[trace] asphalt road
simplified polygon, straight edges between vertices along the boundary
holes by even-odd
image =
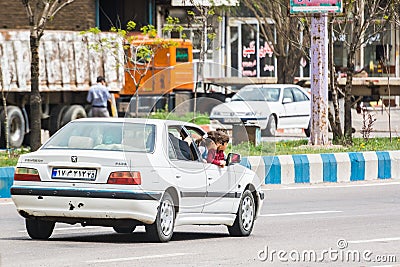
[[[374,259],[392,261],[395,257],[400,267],[400,181],[393,181],[328,185],[265,186],[266,197],[265,204],[251,236],[246,238],[235,238],[229,236],[225,227],[219,226],[187,226],[177,227],[172,241],[165,244],[151,243],[147,241],[143,228],[139,227],[133,234],[115,234],[111,228],[71,226],[59,223],[49,241],[35,241],[30,239],[25,231],[24,221],[17,213],[13,204],[8,200],[0,200],[0,266],[197,266],[270,266],[309,266],[321,261],[331,266],[396,266],[396,263],[379,263]]]

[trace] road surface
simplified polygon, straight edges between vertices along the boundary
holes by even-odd
[[[32,241],[25,232],[24,221],[17,213],[13,204],[8,200],[0,200],[0,266],[14,266],[242,266],[310,266],[320,261],[332,266],[396,266],[400,265],[400,180],[372,182],[312,185],[274,186],[265,186],[266,198],[265,203],[251,236],[246,238],[235,238],[229,236],[225,226],[185,226],[177,227],[172,241],[166,244],[150,243],[147,239],[143,228],[139,227],[133,234],[117,234],[110,228],[72,226],[59,223],[49,241]]]

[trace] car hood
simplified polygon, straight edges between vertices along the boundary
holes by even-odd
[[[274,104],[273,103],[262,101],[231,101],[233,102],[225,103],[221,104],[213,108],[211,112],[211,116],[237,116],[241,117],[245,116],[260,115],[266,116],[266,115],[270,114],[271,110],[270,106]]]

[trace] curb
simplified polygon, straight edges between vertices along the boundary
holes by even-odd
[[[11,198],[10,189],[13,183],[14,176],[14,172],[15,168],[13,167],[1,167],[0,170],[0,198]]]
[[[365,181],[395,178],[400,178],[400,151],[378,151],[376,152],[360,152],[338,153],[292,155],[270,156],[252,156],[242,158],[241,165],[251,169],[260,177],[264,177],[264,184],[270,184],[321,183],[330,182],[334,183],[339,182]],[[4,167],[0,169],[0,198],[11,198],[10,189],[13,183],[14,167]]]
[[[241,165],[251,169],[256,172],[259,177],[264,177],[264,184],[284,184],[307,183],[344,182],[377,180],[381,179],[400,178],[400,151],[379,151],[375,152],[360,152],[315,154],[293,155],[269,156],[251,156],[242,159]]]

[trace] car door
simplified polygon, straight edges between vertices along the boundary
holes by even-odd
[[[226,166],[222,168],[214,164],[208,163],[204,163],[207,180],[207,192],[204,206],[203,213],[231,213],[233,204],[233,201],[235,197],[234,191],[235,191],[234,185],[235,183],[235,174],[232,166]]]
[[[231,187],[233,187],[235,182],[235,174],[232,166],[226,166],[222,168],[216,165],[203,161],[204,169],[206,177],[206,197],[204,206],[203,213],[230,213],[232,209],[233,203],[232,199],[235,195],[230,192],[235,190]],[[189,133],[193,140],[196,140],[202,136],[203,134],[202,130],[198,129],[197,127],[185,126],[186,129]]]
[[[169,142],[168,149],[168,153],[177,182],[181,198],[180,206],[179,208],[181,213],[201,213],[204,205],[206,193],[206,178],[203,164],[193,146],[188,144],[184,139],[189,135],[182,126],[176,125],[168,126],[168,135]]]
[[[296,112],[296,106],[292,92],[292,88],[284,88],[283,90],[283,94],[282,103],[284,112],[280,114],[280,116],[278,120],[278,128],[290,128],[293,123],[295,122]]]
[[[296,123],[297,123],[296,127],[301,128],[307,128],[309,122],[311,110],[310,102],[309,98],[303,91],[298,88],[292,88],[292,93],[294,98],[297,118],[296,116]]]

